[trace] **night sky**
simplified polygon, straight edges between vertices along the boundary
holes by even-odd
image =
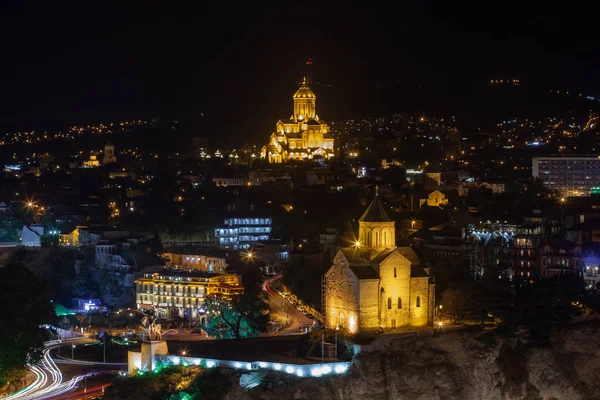
[[[600,48],[595,18],[591,9],[570,10],[546,5],[527,6],[485,2],[478,8],[460,8],[452,1],[429,7],[397,5],[394,9],[306,8],[261,8],[258,1],[241,7],[234,2],[218,7],[175,8],[163,2],[141,7],[126,6],[124,1],[92,8],[86,1],[62,7],[60,2],[13,2],[0,5],[0,36],[2,55],[0,69],[0,127],[1,131],[59,126],[63,124],[92,123],[124,118],[149,118],[159,115],[179,117],[204,114],[213,135],[231,134],[252,139],[268,136],[277,118],[292,114],[291,96],[305,71],[305,58],[313,57],[313,78],[319,116],[326,120],[383,114],[394,111],[427,111],[430,104],[438,104],[438,109],[470,106],[464,99],[495,77],[515,77],[540,87],[564,87],[599,95]]]

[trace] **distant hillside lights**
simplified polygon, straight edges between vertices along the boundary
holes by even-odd
[[[490,85],[509,85],[520,86],[520,80],[518,79],[512,79],[508,78],[510,79],[491,79],[489,82]]]
[[[18,144],[28,144],[52,140],[74,140],[79,139],[82,135],[87,134],[100,135],[129,132],[132,127],[148,124],[148,121],[138,120],[127,121],[112,123],[94,125],[78,126],[72,126],[65,131],[61,132],[36,131],[24,132],[15,132],[0,134],[0,146]]]

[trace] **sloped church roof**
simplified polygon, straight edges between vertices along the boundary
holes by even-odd
[[[383,205],[377,192],[375,196],[371,203],[360,218],[358,222],[391,222],[391,221],[385,210]]]

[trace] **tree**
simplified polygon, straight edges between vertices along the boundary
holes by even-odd
[[[234,298],[230,301],[214,296],[206,298],[205,307],[208,316],[205,329],[209,336],[213,336],[219,339],[235,339],[256,337],[262,332],[266,332],[269,321],[269,308],[261,294],[254,291],[247,291],[243,294]]]
[[[20,231],[22,227],[22,223],[15,217],[11,215],[2,215],[0,218],[0,242],[15,242],[19,241]]]
[[[45,335],[43,329],[39,328],[41,324],[53,324],[56,317],[52,305],[51,299],[52,287],[46,282],[39,279],[21,263],[10,263],[0,269],[2,276],[0,283],[0,303],[3,308],[0,314],[0,359],[0,383],[5,379],[14,379],[20,377],[26,370],[27,363],[34,363],[41,359],[44,346]]]

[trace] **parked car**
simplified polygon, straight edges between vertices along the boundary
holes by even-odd
[[[194,335],[203,334],[204,334],[204,331],[200,329],[194,329],[190,331],[190,334]]]
[[[130,329],[128,330],[127,330],[123,332],[123,336],[132,336],[136,335],[136,334],[135,330],[131,329]]]
[[[162,333],[163,336],[175,336],[179,334],[179,331],[175,329],[170,329]]]

